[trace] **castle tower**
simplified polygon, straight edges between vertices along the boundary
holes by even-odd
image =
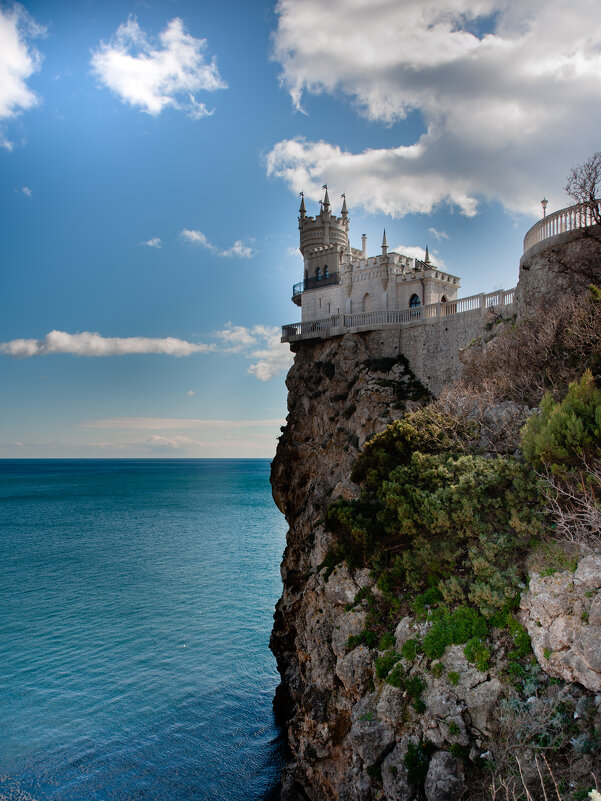
[[[324,185],[325,194],[321,206],[320,213],[314,217],[307,216],[303,194],[298,218],[300,237],[299,247],[304,259],[304,279],[311,281],[320,281],[327,279],[338,273],[348,245],[348,234],[349,220],[345,197],[340,218],[333,215],[330,210],[330,203],[327,185]]]

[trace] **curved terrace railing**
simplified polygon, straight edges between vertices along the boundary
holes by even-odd
[[[424,306],[398,310],[388,310],[331,315],[327,318],[282,326],[282,342],[292,342],[307,338],[321,338],[342,334],[351,330],[364,329],[368,330],[393,325],[416,323],[469,311],[509,305],[513,303],[515,289],[506,291],[502,290],[488,294],[480,294],[443,303],[435,303]]]
[[[561,233],[584,228],[597,224],[601,214],[601,201],[597,201],[594,207],[587,203],[570,206],[555,212],[543,218],[528,230],[524,239],[524,253],[537,244],[549,238]]]

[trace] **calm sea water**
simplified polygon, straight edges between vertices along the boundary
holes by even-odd
[[[273,609],[280,592],[279,564],[284,545],[285,525],[270,496],[268,460],[106,460],[24,461],[0,460],[0,801],[110,801],[213,799],[257,801],[273,797],[282,763],[282,744],[273,717],[271,702],[278,679],[268,645]]]

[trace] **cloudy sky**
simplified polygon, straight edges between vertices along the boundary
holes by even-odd
[[[462,296],[515,285],[524,232],[539,218],[541,197],[549,198],[549,211],[568,205],[563,188],[568,170],[601,147],[601,4],[596,0],[321,0],[282,0],[275,5],[258,1],[132,0],[40,0],[19,5],[0,1],[0,456],[272,456],[285,413],[285,374],[291,360],[288,348],[279,344],[279,326],[298,320],[298,309],[290,303],[291,285],[303,276],[297,241],[298,191],[304,191],[312,214],[327,180],[332,201],[346,192],[354,247],[366,232],[369,252],[375,255],[385,226],[390,246],[415,256],[428,244],[434,260],[462,278]]]

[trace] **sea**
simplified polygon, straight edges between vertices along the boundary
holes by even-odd
[[[283,739],[273,715],[272,701],[278,680],[275,661],[268,648],[274,605],[281,592],[279,567],[285,542],[286,522],[273,503],[269,482],[269,459],[175,460],[0,460],[0,801],[194,801],[213,799],[228,801],[270,801],[278,797],[278,782],[285,755]]]

